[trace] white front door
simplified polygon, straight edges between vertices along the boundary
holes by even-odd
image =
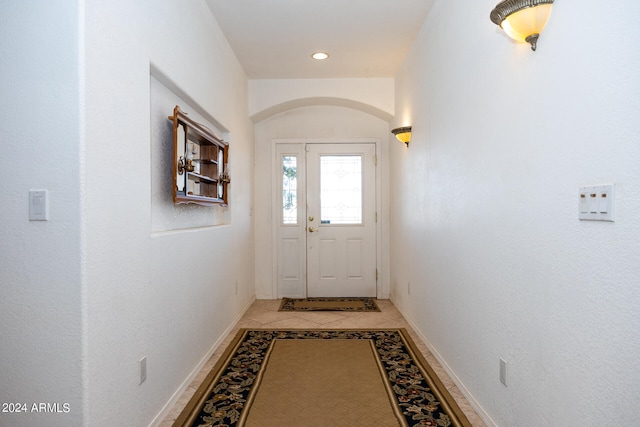
[[[307,144],[307,293],[309,297],[376,297],[376,287],[375,164],[375,144]]]
[[[375,144],[310,144],[280,144],[277,150],[277,159],[282,176],[276,180],[279,184],[279,205],[277,246],[278,296],[340,297],[355,296],[375,297],[377,292],[376,273]]]

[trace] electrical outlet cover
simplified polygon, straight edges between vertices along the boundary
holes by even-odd
[[[507,362],[502,358],[500,358],[500,380],[503,385],[507,386]]]
[[[139,360],[140,381],[139,384],[141,384],[146,380],[147,376],[147,359],[148,358],[144,357]]]

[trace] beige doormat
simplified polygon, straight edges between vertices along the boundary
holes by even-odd
[[[356,311],[360,312],[381,311],[376,303],[374,298],[358,298],[354,297],[344,298],[326,298],[316,297],[314,298],[295,299],[291,298],[283,298],[280,306],[279,311]]]
[[[175,422],[173,427],[182,426],[278,427],[287,426],[315,427],[338,426],[352,427],[363,426],[467,426],[471,425],[454,400],[417,349],[405,329],[377,330],[253,330],[241,329]]]

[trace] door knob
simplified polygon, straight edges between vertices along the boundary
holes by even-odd
[[[309,216],[308,219],[310,221],[314,221],[314,217],[313,216]]]
[[[311,226],[309,228],[308,226],[308,231],[311,232],[317,232],[318,230],[318,229]]]

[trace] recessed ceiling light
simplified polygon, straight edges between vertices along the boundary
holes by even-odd
[[[325,52],[316,52],[311,55],[313,59],[319,60],[323,60],[328,58],[329,56],[329,54]]]

